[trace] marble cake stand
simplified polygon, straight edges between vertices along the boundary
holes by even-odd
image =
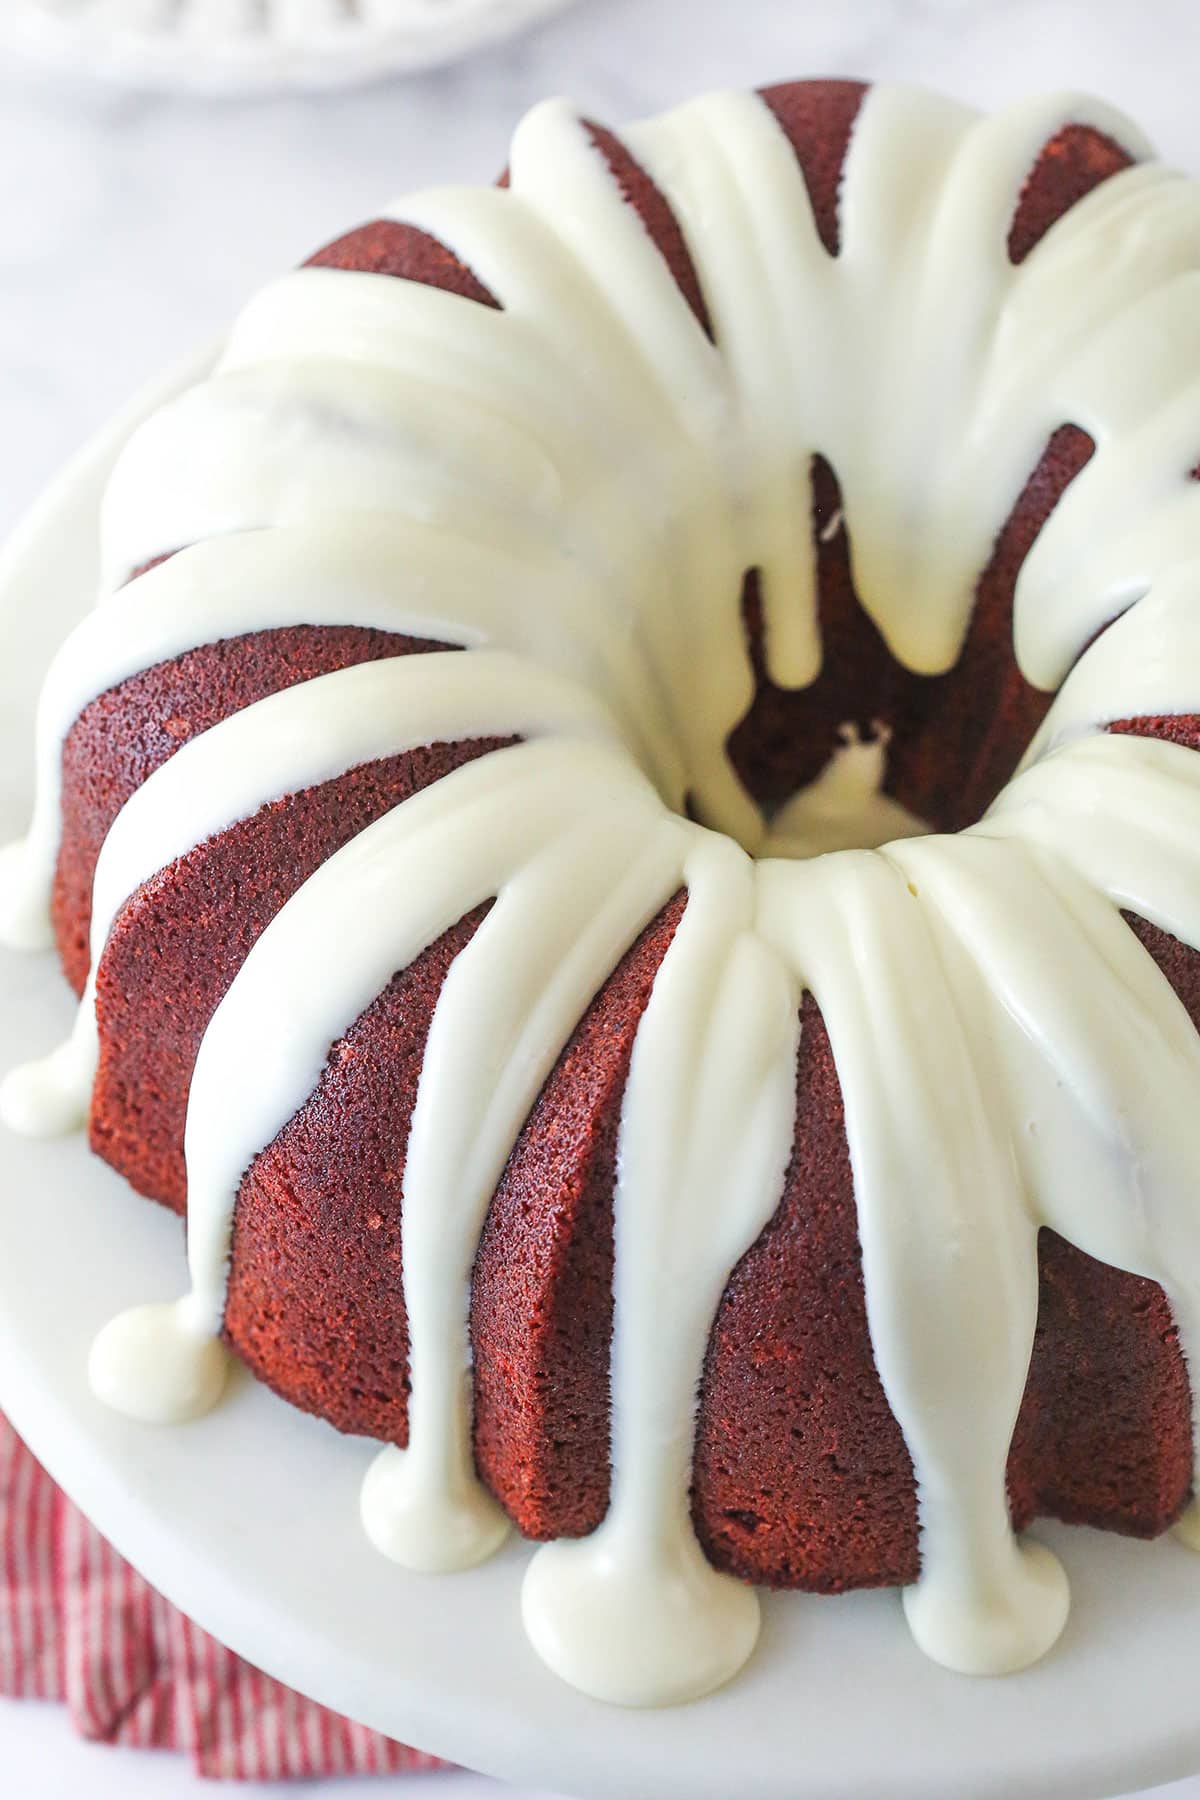
[[[1075,1604],[1063,1641],[1040,1667],[1001,1681],[973,1681],[939,1671],[912,1647],[894,1593],[768,1599],[760,1651],[740,1681],[696,1706],[660,1712],[616,1712],[563,1687],[539,1663],[520,1631],[517,1590],[528,1551],[516,1543],[483,1569],[445,1579],[412,1576],[384,1562],[368,1545],[357,1520],[358,1485],[374,1449],[300,1415],[245,1378],[211,1416],[186,1428],[153,1430],[116,1417],[93,1401],[85,1381],[86,1350],[97,1327],[123,1306],[183,1289],[179,1221],[134,1196],[87,1153],[82,1141],[28,1142],[0,1133],[0,1405],[62,1486],[147,1579],[227,1645],[303,1692],[382,1730],[489,1773],[595,1800],[730,1800],[1015,1800],[1016,1795],[1094,1800],[1200,1770],[1195,1648],[1200,1632],[1200,1561],[1169,1540],[1146,1546],[1081,1530],[1046,1530],[1070,1572]],[[14,540],[0,582],[0,838],[17,831],[28,805],[29,727],[37,679],[54,643],[89,601],[96,497],[114,450],[139,408],[81,458]],[[0,955],[0,1069],[52,1046],[69,1025],[70,1001],[51,959]],[[176,372],[159,393],[188,380],[203,362]]]

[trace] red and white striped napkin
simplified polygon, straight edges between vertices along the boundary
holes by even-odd
[[[217,1643],[164,1600],[112,1549],[47,1475],[5,1419],[0,1415],[0,1692],[8,1697],[65,1700],[72,1725],[86,1738],[136,1747],[174,1749],[188,1754],[199,1774],[216,1778],[265,1779],[431,1769],[438,1761],[330,1712],[263,1674]]]

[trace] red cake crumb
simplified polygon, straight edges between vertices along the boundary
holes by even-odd
[[[1015,210],[1007,242],[1009,258],[1015,264],[1022,263],[1041,240],[1051,224],[1111,176],[1131,166],[1135,158],[1107,135],[1087,125],[1068,123],[1044,145],[1022,189]]]
[[[138,1189],[182,1213],[187,1205],[183,1141],[187,1096],[201,1040],[220,1001],[264,928],[303,882],[357,833],[417,791],[473,758],[503,747],[496,739],[428,747],[364,765],[273,803],[199,846],[145,883],[120,912],[99,967],[96,998],[101,1050],[91,1113],[91,1145]]]
[[[499,308],[499,302],[447,247],[414,225],[388,220],[377,220],[359,227],[317,252],[306,266],[374,273],[402,278],[448,291],[492,308]]]
[[[133,676],[88,704],[70,730],[63,750],[63,823],[51,909],[64,972],[79,993],[88,974],[92,885],[100,849],[118,812],[136,789],[191,738],[260,699],[318,675],[386,657],[450,647],[366,628],[299,625],[225,640],[199,648]]]
[[[697,272],[682,231],[665,198],[614,133],[590,122],[587,128],[595,145],[605,158],[627,204],[635,211],[663,258],[675,282],[707,336],[714,337],[712,324]]]
[[[584,1535],[601,1522],[608,1500],[613,1251],[612,1207],[620,1104],[638,1025],[685,906],[681,894],[641,934],[585,1015],[547,1082],[504,1172],[481,1239],[472,1284],[471,1326],[475,1360],[475,1452],[480,1473],[526,1534],[538,1538]]]
[[[918,1564],[915,1489],[909,1456],[876,1374],[866,1314],[853,1182],[845,1133],[844,1106],[827,1033],[815,1000],[806,995],[802,1016],[794,1148],[779,1209],[733,1273],[715,1321],[702,1381],[695,1442],[693,1514],[699,1539],[716,1566],[768,1584],[830,1592],[860,1586],[913,1580]]]
[[[869,88],[862,82],[840,80],[786,83],[764,89],[762,97],[791,143],[806,183],[818,235],[831,257],[840,251],[840,220],[838,206],[843,170],[857,116]]]
[[[340,1429],[402,1444],[407,1442],[408,1340],[401,1271],[400,1203],[410,1122],[433,1008],[451,962],[470,940],[488,910],[485,906],[463,919],[392,979],[385,991],[332,1048],[321,1083],[306,1106],[255,1160],[245,1178],[235,1222],[225,1326],[226,1337],[258,1377],[295,1404],[326,1418]]]

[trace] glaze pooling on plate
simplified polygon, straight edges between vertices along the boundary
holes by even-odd
[[[1013,1538],[1004,1475],[1036,1326],[1038,1229],[1164,1287],[1187,1355],[1200,1346],[1200,1046],[1181,1001],[1119,916],[1126,907],[1200,948],[1200,762],[1180,745],[1104,734],[1113,719],[1194,710],[1200,695],[1200,487],[1189,481],[1200,400],[1200,187],[1150,162],[1110,178],[1013,265],[1006,236],[1021,184],[1040,147],[1067,123],[1089,124],[1141,157],[1147,146],[1119,114],[1074,94],[1026,103],[986,119],[915,89],[879,86],[862,103],[844,169],[837,257],[822,244],[797,158],[760,98],[717,94],[626,136],[680,222],[714,331],[707,336],[580,118],[562,102],[537,108],[517,132],[507,190],[428,192],[394,210],[447,245],[500,302],[495,309],[404,281],[309,267],[268,287],[245,311],[213,376],[152,416],[122,455],[103,508],[107,598],[64,649],[42,700],[35,827],[6,869],[8,934],[35,936],[54,871],[60,745],[81,705],[130,671],[223,636],[286,621],[383,625],[468,652],[350,669],[261,701],[208,730],[149,778],[119,816],[98,871],[94,953],[127,894],[170,859],[274,798],[415,742],[520,736],[409,798],[333,854],[266,926],[210,1023],[193,1079],[186,1130],[190,1296],[115,1321],[93,1353],[97,1391],[137,1417],[187,1416],[213,1397],[234,1208],[244,1169],[309,1098],[333,1044],[400,969],[476,906],[493,904],[443,984],[421,1074],[401,1197],[411,1385],[409,1448],[384,1450],[362,1496],[367,1532],[388,1555],[415,1569],[469,1566],[493,1549],[505,1525],[472,1468],[467,1294],[483,1217],[518,1133],[577,1021],[618,960],[674,893],[689,897],[638,1030],[621,1116],[615,1218],[611,1508],[590,1539],[546,1544],[531,1561],[522,1604],[532,1643],[568,1681],[611,1701],[652,1705],[699,1696],[737,1671],[758,1634],[754,1591],[709,1567],[693,1536],[688,1500],[695,1396],[710,1326],[730,1272],[776,1210],[791,1149],[801,997],[812,993],[828,1028],[844,1096],[872,1350],[918,1481],[921,1574],[903,1604],[921,1648],[953,1669],[997,1673],[1026,1666],[1054,1644],[1068,1612],[1065,1575],[1049,1551]],[[739,603],[745,569],[760,570],[769,673],[783,687],[813,682],[822,657],[805,489],[816,454],[836,467],[861,602],[901,665],[931,675],[955,665],[981,571],[1048,436],[1068,418],[1097,445],[1022,566],[1014,610],[1017,660],[1030,682],[1062,690],[1022,769],[982,820],[957,836],[929,834],[883,794],[888,743],[848,734],[833,766],[769,822],[737,779],[725,745],[754,695]],[[71,1047],[8,1079],[2,1108],[23,1129],[56,1128],[85,1114],[96,1036],[87,1001]],[[191,544],[127,588],[130,571]]]

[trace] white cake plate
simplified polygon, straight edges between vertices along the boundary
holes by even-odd
[[[1074,1608],[1062,1642],[1038,1668],[1003,1680],[970,1680],[939,1671],[911,1645],[895,1593],[767,1598],[762,1643],[749,1669],[726,1690],[694,1706],[658,1712],[619,1712],[588,1700],[551,1677],[526,1642],[519,1621],[519,1584],[529,1551],[515,1542],[489,1566],[455,1577],[414,1577],[372,1551],[358,1523],[358,1487],[374,1449],[295,1412],[246,1377],[206,1420],[173,1430],[138,1426],[98,1406],[85,1384],[85,1358],[94,1331],[122,1306],[180,1293],[185,1277],[178,1221],[132,1194],[76,1140],[41,1144],[0,1135],[0,1405],[62,1486],[145,1577],[225,1644],[300,1691],[398,1738],[493,1774],[595,1800],[1018,1800],[1097,1800],[1200,1770],[1200,1705],[1195,1656],[1200,1634],[1200,1561],[1169,1539],[1148,1546],[1083,1530],[1045,1529],[1071,1575]],[[0,836],[17,830],[28,806],[28,734],[36,681],[54,643],[89,601],[96,494],[123,426],[87,452],[14,542],[0,586]],[[70,1001],[51,959],[0,955],[0,1069],[52,1046],[70,1023]],[[196,362],[157,391],[194,376]]]
[[[0,9],[0,40],[75,72],[155,88],[214,94],[230,94],[342,87],[443,64],[514,34],[572,3],[568,0],[4,0]]]

